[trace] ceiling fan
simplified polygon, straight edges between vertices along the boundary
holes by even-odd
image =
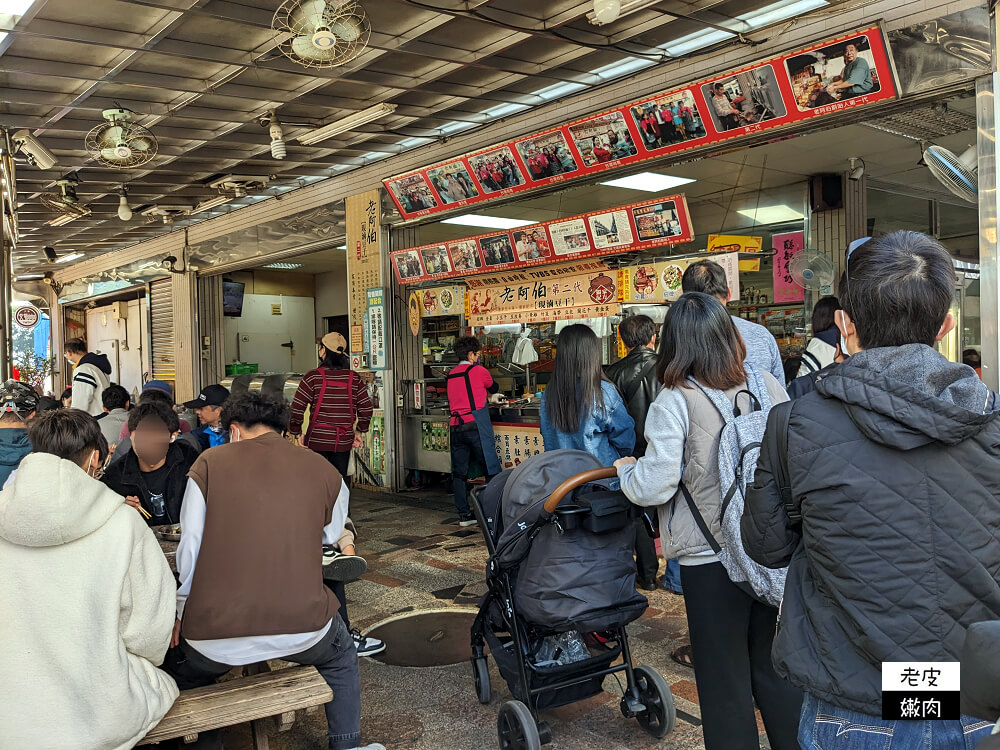
[[[370,24],[361,5],[354,0],[286,0],[275,13],[271,24],[277,46],[288,58],[303,66],[313,68],[325,68],[343,65],[358,56],[366,46],[371,31]]]
[[[106,167],[130,169],[145,165],[156,156],[158,145],[155,136],[146,128],[131,121],[134,113],[124,108],[103,110],[102,114],[106,122],[92,129],[85,138],[85,146],[92,157]]]
[[[55,225],[67,223],[77,218],[81,218],[91,214],[91,210],[84,205],[80,204],[76,191],[79,180],[76,173],[70,173],[55,182],[59,193],[44,193],[39,196],[40,202],[47,208],[61,215],[49,223]]]

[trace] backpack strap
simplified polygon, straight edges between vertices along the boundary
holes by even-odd
[[[636,378],[632,383],[627,393],[623,394],[626,405],[628,405],[645,384],[646,379],[656,364],[656,358],[651,358],[647,364],[640,370]]]
[[[788,459],[788,431],[793,402],[789,401],[774,406],[771,411],[770,429],[766,432],[764,438],[768,446],[770,468],[775,483],[778,487],[782,503],[791,521],[796,524],[801,523],[801,514],[800,509],[794,507],[790,480],[787,469]]]
[[[698,527],[715,553],[717,554],[721,552],[721,547],[710,530],[708,525],[685,484],[682,480],[679,484],[679,488],[683,495]]]

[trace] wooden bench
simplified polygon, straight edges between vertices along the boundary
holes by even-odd
[[[293,725],[296,710],[313,709],[330,701],[333,696],[330,688],[314,666],[300,666],[239,678],[204,687],[183,691],[168,713],[138,744],[148,745],[180,737],[186,742],[193,742],[201,732],[250,722],[255,750],[268,750],[267,721],[270,717],[278,717],[278,731],[285,731]]]

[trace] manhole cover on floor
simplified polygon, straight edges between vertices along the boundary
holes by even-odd
[[[470,629],[477,614],[476,610],[456,609],[440,609],[411,612],[388,619],[371,628],[365,634],[385,642],[386,650],[372,658],[380,662],[393,665],[411,667],[426,667],[450,665],[469,661],[471,657]]]

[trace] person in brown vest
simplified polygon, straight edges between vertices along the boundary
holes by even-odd
[[[360,715],[361,711],[360,678],[354,640],[338,613],[341,603],[323,583],[321,557],[315,552],[321,543],[335,544],[344,530],[349,494],[340,473],[320,455],[294,446],[282,437],[290,416],[287,404],[259,393],[248,393],[229,399],[222,412],[222,423],[231,441],[202,454],[191,469],[181,512],[182,537],[176,554],[180,585],[177,594],[177,618],[171,648],[164,666],[182,690],[210,684],[234,667],[277,658],[316,667],[330,686],[335,697],[326,705],[330,750],[361,750]],[[222,748],[218,732],[206,732],[191,747]],[[386,750],[381,744],[371,744],[364,750]]]

